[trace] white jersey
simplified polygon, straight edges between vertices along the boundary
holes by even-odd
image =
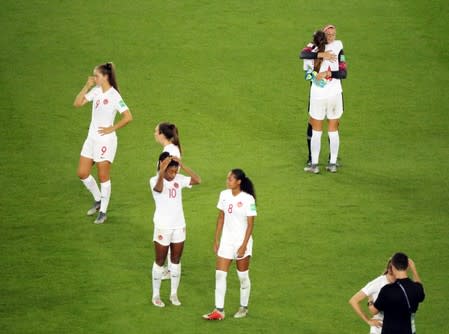
[[[174,156],[178,158],[181,158],[181,154],[178,146],[172,143],[167,145],[163,148],[163,152],[167,152],[172,156]]]
[[[247,217],[253,216],[257,216],[256,206],[254,197],[251,195],[242,191],[236,196],[232,195],[232,190],[228,189],[221,192],[217,206],[218,209],[224,211],[224,223],[221,240],[230,243],[240,245],[244,240],[247,228]]]
[[[318,100],[319,99],[326,99],[342,93],[342,87],[340,79],[330,78],[324,87],[319,86],[314,84],[311,85],[310,98]],[[323,60],[323,61],[318,72],[331,71],[339,71],[339,62],[337,61],[332,62],[328,60]],[[343,48],[343,44],[340,40],[336,40],[330,44],[326,44],[325,51],[330,51],[338,57],[339,53]],[[314,68],[314,59],[304,59],[304,70],[306,71],[311,68]],[[312,51],[317,52],[317,48]]]
[[[165,229],[174,229],[186,227],[182,201],[182,188],[191,188],[190,181],[191,183],[191,178],[180,174],[177,174],[175,178],[171,181],[163,180],[163,189],[161,193],[154,191],[154,188],[157,182],[159,175],[155,176],[150,179],[150,185],[155,203],[154,223],[156,228]]]
[[[360,290],[374,302],[377,300],[379,294],[381,289],[386,285],[390,283],[388,280],[386,275],[381,275],[367,284],[367,285]],[[380,334],[381,332],[381,328],[378,328],[374,326],[371,326],[370,333],[371,334]],[[379,313],[373,316],[373,318],[382,321],[384,316],[382,312],[379,312]]]
[[[108,127],[112,126],[117,112],[122,113],[128,109],[121,96],[117,90],[113,86],[105,92],[101,89],[103,88],[96,86],[85,95],[86,100],[92,102],[92,117],[89,129],[88,137],[96,139],[100,138],[105,139],[116,136],[115,132],[102,136],[98,133],[99,127]]]

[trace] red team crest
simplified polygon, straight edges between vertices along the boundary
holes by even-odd
[[[109,103],[108,99],[104,99],[103,102],[104,105],[107,105]]]
[[[243,204],[241,201],[237,203],[237,207],[240,208],[244,205]]]
[[[174,188],[179,188],[179,185],[176,181],[174,184]]]

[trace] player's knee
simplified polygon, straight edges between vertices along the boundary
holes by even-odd
[[[173,264],[179,264],[180,262],[180,256],[176,254],[173,254],[172,252],[170,259]]]
[[[78,169],[77,171],[77,175],[81,180],[85,180],[89,175],[89,172],[81,169]]]

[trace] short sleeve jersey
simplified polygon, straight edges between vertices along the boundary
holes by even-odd
[[[412,326],[413,314],[417,311],[419,303],[423,301],[425,297],[424,290],[422,284],[413,282],[408,278],[404,279],[399,279],[394,283],[386,285],[382,288],[377,299],[374,304],[375,308],[384,313],[384,317],[382,330],[382,334],[412,334]],[[407,297],[410,304],[410,309],[407,301]]]
[[[163,180],[163,189],[161,193],[153,191],[159,176],[155,176],[150,179],[150,185],[155,204],[154,223],[157,228],[164,229],[174,229],[186,227],[182,201],[182,189],[187,188],[191,188],[190,181],[191,183],[191,178],[180,174],[177,174],[175,178],[171,181]]]
[[[325,86],[321,87],[317,85],[311,84],[310,99],[325,99],[336,95],[342,93],[341,79],[330,78]],[[321,64],[319,72],[330,71],[339,71],[339,62],[337,61],[332,62],[328,60],[324,60]],[[330,44],[326,44],[325,51],[330,51],[337,56],[338,56],[341,50],[343,50],[343,44],[340,40],[336,40]],[[314,59],[304,59],[304,69],[305,71],[314,67]],[[315,49],[312,51],[317,52],[317,50]]]
[[[389,282],[386,275],[381,275],[367,284],[361,290],[364,294],[370,298],[373,302],[376,301],[381,289],[386,285],[390,283]],[[374,316],[375,319],[382,320],[383,318],[383,313],[381,312]]]
[[[101,87],[95,87],[85,95],[86,100],[92,103],[92,117],[89,129],[89,133],[88,136],[97,139],[101,137],[105,139],[109,136],[116,136],[115,132],[102,136],[98,133],[99,127],[108,127],[112,126],[117,112],[122,113],[129,109],[118,92],[113,86],[105,92],[103,92]]]
[[[224,212],[224,224],[222,234],[222,240],[232,243],[240,244],[244,239],[248,223],[246,218],[252,216],[257,216],[256,206],[254,196],[242,191],[236,196],[232,195],[232,190],[228,189],[221,192],[217,206],[218,209]]]

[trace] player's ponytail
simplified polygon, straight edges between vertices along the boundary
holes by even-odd
[[[158,124],[159,133],[163,134],[166,138],[168,140],[179,148],[180,153],[182,153],[182,150],[179,137],[179,133],[178,129],[175,124],[165,122]]]
[[[319,52],[323,52],[325,51],[325,47],[327,42],[326,37],[324,32],[320,30],[319,30],[314,33],[313,38],[313,43],[316,47],[317,49],[317,53]],[[323,59],[317,57],[314,61],[314,71],[319,72]]]
[[[119,92],[119,88],[117,82],[114,63],[110,62],[107,62],[107,63],[97,66],[97,70],[104,75],[107,75],[108,80],[109,84],[113,87]]]
[[[242,169],[235,169],[231,170],[231,172],[234,176],[236,179],[241,181],[240,186],[241,191],[245,192],[251,195],[256,199],[255,189],[253,184],[251,180],[246,175]]]

